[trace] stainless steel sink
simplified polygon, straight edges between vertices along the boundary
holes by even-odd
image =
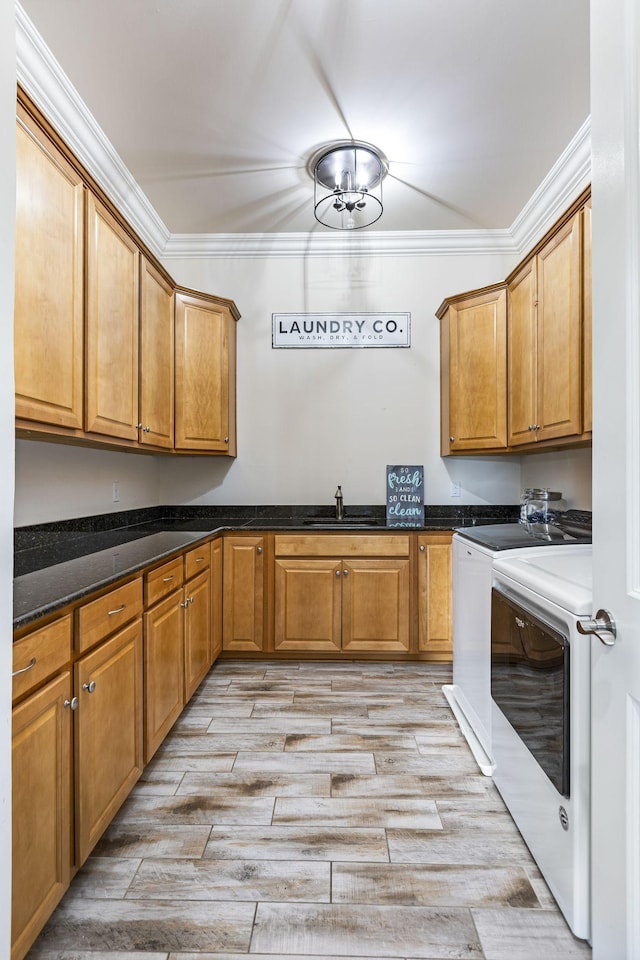
[[[347,517],[341,520],[337,520],[332,518],[310,518],[303,521],[304,525],[336,529],[340,528],[359,527],[367,527],[383,525],[382,521],[372,518],[355,518]]]

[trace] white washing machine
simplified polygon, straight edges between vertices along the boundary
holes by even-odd
[[[579,632],[577,622],[590,620],[592,607],[590,545],[547,551],[532,550],[524,556],[499,558],[494,563],[491,617],[491,711],[493,779],[567,921],[577,938],[590,938],[590,671],[592,638]]]
[[[591,542],[591,512],[572,510],[565,513],[560,524],[526,525],[519,523],[490,524],[459,528],[453,536],[453,684],[443,686],[443,691],[482,772],[490,776],[493,771],[491,722],[490,667],[491,593],[494,561],[499,558],[526,555],[531,549],[571,551],[578,545]]]

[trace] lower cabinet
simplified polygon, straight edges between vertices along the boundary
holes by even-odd
[[[12,754],[12,960],[20,960],[24,956],[67,889],[70,880],[72,804],[71,783],[71,674],[67,671],[54,679],[13,709],[13,731]]]
[[[275,651],[367,652],[409,652],[409,558],[403,559],[364,559],[360,560],[316,559],[275,559]]]
[[[87,857],[141,774],[143,767],[143,691],[142,668],[142,619],[137,619],[110,639],[80,659],[74,666],[75,688],[79,705],[75,713],[75,786],[76,865],[80,866]]]
[[[452,552],[450,533],[418,535],[418,651],[423,654],[431,654],[433,659],[450,660],[453,652],[451,610],[452,612],[451,593],[452,586],[451,567]]]
[[[342,653],[410,653],[410,540],[406,534],[349,536],[319,535],[295,535],[275,537],[275,619],[274,650],[279,651]]]
[[[186,583],[184,589],[184,703],[188,702],[210,668],[211,664],[211,596],[210,573],[208,569]]]
[[[184,705],[184,616],[181,591],[176,591],[144,613],[144,754],[145,762],[149,761],[181,713]]]
[[[233,536],[224,538],[223,641],[223,651],[260,652],[264,649],[265,633],[265,619],[264,596],[265,581],[264,570],[264,555],[265,539],[260,536]]]

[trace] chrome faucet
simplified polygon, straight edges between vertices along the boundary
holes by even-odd
[[[344,519],[343,496],[340,484],[338,486],[335,494],[336,506],[336,519],[340,521]]]

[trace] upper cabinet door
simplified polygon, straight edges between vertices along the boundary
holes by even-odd
[[[87,334],[86,405],[85,427],[87,431],[134,441],[138,440],[138,342],[140,254],[136,243],[102,204],[89,193],[88,198],[87,302]]]
[[[465,450],[497,450],[506,448],[507,415],[506,410],[506,292],[504,286],[483,292],[476,293],[449,303],[447,310],[441,317],[441,383],[442,455]]]
[[[173,445],[174,398],[174,307],[173,288],[143,256],[141,274],[140,356],[139,405],[139,440],[141,444],[171,449]]]
[[[84,188],[80,177],[22,107],[18,106],[16,150],[15,314],[14,318],[16,417],[62,427],[83,429],[83,284],[84,232]]]
[[[537,440],[581,435],[582,428],[582,211],[578,211],[550,240],[538,255],[538,303],[537,307],[538,367],[538,391]]]
[[[509,285],[508,292],[508,379],[509,445],[530,444],[536,440],[537,392],[537,322],[536,315],[537,293],[537,280],[536,257],[525,264]]]
[[[205,299],[180,292],[176,293],[175,389],[175,449],[227,453],[235,457],[235,321],[228,307]]]

